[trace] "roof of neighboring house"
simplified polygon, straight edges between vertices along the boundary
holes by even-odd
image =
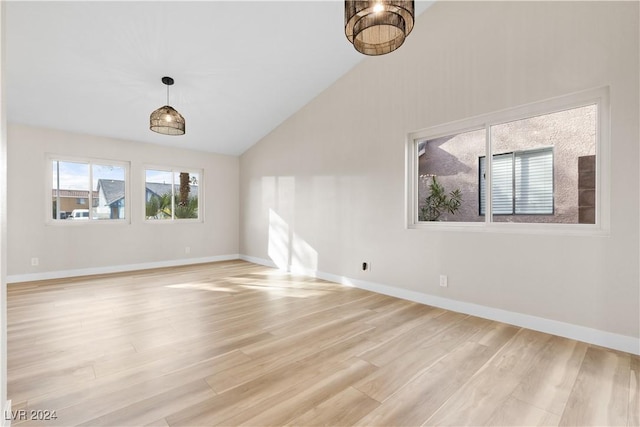
[[[59,192],[60,197],[79,198],[89,198],[89,190],[72,190],[60,189]],[[57,190],[52,188],[52,193],[53,197],[57,197]],[[95,191],[93,193],[93,197],[97,197],[99,192]]]
[[[147,182],[146,184],[145,182],[146,190],[159,196],[165,194],[170,193],[171,191],[171,184],[153,183],[151,183]]]
[[[99,192],[101,188],[108,206],[124,198],[125,196],[125,183],[123,180],[99,179],[97,187]],[[148,183],[146,185],[146,190],[158,196],[171,193],[171,184],[157,183]],[[189,197],[193,197],[197,196],[198,190],[198,185],[190,185]],[[179,194],[179,185],[175,184],[175,193]],[[97,198],[97,194],[93,196]]]
[[[147,182],[146,187],[147,191],[159,196],[171,193],[171,184],[157,183],[153,183]],[[193,197],[197,196],[198,192],[198,185],[190,185],[189,197]],[[175,193],[179,195],[179,185],[175,183]]]
[[[110,205],[115,202],[124,198],[125,196],[125,183],[123,180],[99,179],[97,187],[98,192],[101,188],[107,203],[105,204]]]

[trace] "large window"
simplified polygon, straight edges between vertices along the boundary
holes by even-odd
[[[51,169],[50,203],[51,209],[49,217],[53,222],[60,223],[63,219],[66,223],[115,220],[125,220],[127,216],[127,183],[128,165],[124,163],[98,160],[70,160],[51,157],[50,163]]]
[[[157,220],[164,221],[197,219],[201,218],[200,210],[201,192],[201,183],[202,171],[189,171],[167,168],[145,169],[145,219],[150,220]]]
[[[602,147],[607,125],[608,90],[602,89],[565,97],[441,126],[410,134],[408,140],[408,197],[408,225],[414,227],[434,222],[463,223],[492,223],[601,224],[599,220],[605,211],[602,207],[604,196],[600,194],[606,165],[602,158],[607,153]]]

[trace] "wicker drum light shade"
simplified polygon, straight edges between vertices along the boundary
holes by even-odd
[[[167,87],[167,105],[161,107],[151,113],[150,118],[150,130],[161,134],[170,135],[185,135],[185,119],[179,112],[169,105],[169,86],[173,84],[174,80],[170,77],[163,77],[162,81]]]
[[[155,132],[168,135],[181,135],[185,134],[185,121],[182,115],[169,105],[165,105],[152,112],[150,118],[150,129]]]
[[[369,0],[365,1],[355,0],[345,0],[345,33],[348,39],[354,46],[356,50],[364,54],[373,56],[382,55],[393,51],[400,47],[413,28],[414,22],[414,1],[400,0]]]

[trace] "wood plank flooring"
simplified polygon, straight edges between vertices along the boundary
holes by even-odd
[[[216,263],[109,275],[14,284],[8,286],[8,393],[17,416],[12,425],[109,426],[200,426],[235,425],[264,426],[294,425],[300,426],[541,425],[640,425],[640,357],[550,335],[380,295],[311,278],[298,277],[242,261]],[[42,421],[29,419],[42,411],[55,411],[56,419]]]

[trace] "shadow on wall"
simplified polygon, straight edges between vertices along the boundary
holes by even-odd
[[[461,174],[466,174],[472,171],[472,168],[460,160],[448,151],[440,147],[458,135],[453,135],[451,136],[443,137],[425,142],[425,151],[429,150],[429,155],[425,159],[427,164],[424,165],[431,175],[435,175],[439,177],[450,176]]]

